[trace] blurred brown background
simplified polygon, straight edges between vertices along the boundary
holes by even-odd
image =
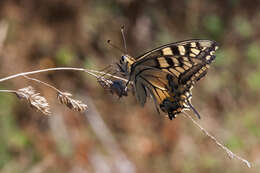
[[[96,173],[133,172],[177,172],[181,173],[198,172],[260,172],[260,121],[259,117],[260,95],[260,3],[256,0],[228,0],[224,1],[214,0],[160,0],[103,0],[73,0],[0,0],[0,76],[4,77],[15,73],[53,67],[80,67],[99,70],[119,60],[121,53],[107,45],[106,40],[110,39],[115,44],[123,47],[120,31],[120,26],[125,25],[129,55],[136,56],[160,45],[181,40],[195,38],[216,40],[221,45],[217,53],[217,57],[208,74],[193,90],[193,103],[202,116],[200,123],[233,151],[252,162],[253,168],[249,169],[237,159],[232,160],[187,119],[182,116],[170,121],[163,114],[158,115],[151,100],[144,108],[140,107],[132,95],[119,99],[99,86],[95,78],[79,72],[54,72],[38,74],[33,76],[54,85],[62,90],[73,93],[75,97],[87,103],[90,109],[84,114],[74,112],[57,103],[55,92],[39,84],[20,78],[1,83],[0,89],[17,89],[32,85],[46,97],[51,105],[53,115],[48,117],[31,109],[13,95],[0,92],[0,173],[52,173],[66,172],[71,173],[92,172]]]

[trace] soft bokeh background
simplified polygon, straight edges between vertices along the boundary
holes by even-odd
[[[53,67],[81,67],[98,70],[118,61],[121,54],[106,43],[108,39],[118,46],[123,47],[120,31],[121,26],[125,24],[128,50],[133,57],[160,45],[176,41],[193,38],[214,39],[221,45],[216,58],[208,74],[193,90],[193,103],[202,116],[200,123],[233,151],[252,162],[253,168],[249,169],[237,159],[232,160],[207,137],[189,120],[181,116],[172,121],[162,115],[158,115],[151,101],[143,108],[138,105],[132,94],[120,100],[99,86],[95,78],[80,72],[55,72],[38,74],[33,76],[58,87],[61,90],[70,92],[89,105],[89,110],[84,114],[74,112],[57,103],[55,92],[41,85],[19,78],[1,83],[0,89],[17,89],[32,85],[46,97],[51,105],[53,115],[48,117],[36,112],[11,94],[0,93],[0,172],[7,173],[52,173],[66,172],[70,173],[93,172],[102,172],[106,173],[123,172],[129,173],[136,172],[178,172],[182,173],[197,172],[260,172],[260,120],[259,116],[260,96],[260,4],[258,0],[191,0],[141,0],[73,0],[0,0],[0,76],[4,77],[15,73]]]

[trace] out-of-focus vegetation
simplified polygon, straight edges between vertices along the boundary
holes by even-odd
[[[228,147],[235,152],[252,162],[253,168],[249,169],[243,164],[236,160],[230,160],[224,152],[218,148],[187,119],[181,116],[172,121],[168,120],[164,115],[158,115],[151,101],[143,108],[138,105],[134,97],[129,92],[129,96],[120,100],[99,86],[95,78],[79,72],[53,72],[33,76],[54,85],[62,90],[71,92],[90,106],[85,115],[70,110],[57,103],[55,93],[51,90],[38,84],[19,78],[0,84],[0,89],[16,89],[33,85],[47,97],[52,106],[53,115],[48,117],[36,112],[10,94],[0,93],[0,172],[52,173],[67,172],[185,172],[260,172],[260,120],[259,115],[260,93],[260,3],[256,0],[228,0],[224,1],[214,0],[196,0],[190,1],[164,0],[160,1],[152,0],[92,0],[76,0],[72,1],[56,0],[0,0],[0,22],[8,23],[8,32],[4,44],[0,46],[0,76],[4,77],[15,73],[53,67],[65,66],[89,68],[98,70],[118,61],[121,54],[116,50],[107,45],[106,40],[110,39],[115,44],[123,47],[120,31],[120,26],[125,25],[128,51],[133,56],[137,56],[145,51],[170,42],[193,38],[213,39],[220,43],[220,48],[217,52],[217,57],[208,74],[193,90],[193,103],[202,116],[200,123]]]

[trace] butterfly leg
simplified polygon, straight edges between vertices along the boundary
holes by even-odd
[[[125,92],[127,92],[129,83],[130,83],[130,76],[129,78],[125,85]]]
[[[189,100],[187,102],[190,108],[195,114],[198,118],[199,120],[201,117],[200,115],[195,108],[193,106]]]

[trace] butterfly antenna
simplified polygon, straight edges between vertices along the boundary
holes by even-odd
[[[111,43],[111,40],[107,40],[107,43],[112,47],[124,54],[126,54],[126,52],[117,46]]]
[[[104,68],[98,71],[103,72],[105,72],[103,74],[98,77],[99,78],[106,76],[111,70],[113,66],[113,64],[110,64]]]
[[[124,32],[124,27],[125,29],[124,24],[121,28],[121,32],[123,40],[125,50],[126,54],[127,52],[126,40]]]
[[[187,102],[189,106],[198,118],[199,119],[202,117],[200,115],[190,102],[189,100],[188,102]]]
[[[104,68],[98,71],[102,71],[105,72],[107,69],[109,72],[110,68],[114,65],[112,64],[107,65],[105,68]]]

